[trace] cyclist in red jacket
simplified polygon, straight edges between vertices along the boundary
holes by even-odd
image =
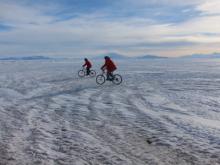
[[[86,65],[86,75],[89,75],[90,73],[90,69],[92,66],[91,62],[86,58],[84,60],[85,62],[83,66],[84,68]]]
[[[105,59],[105,64],[100,68],[104,71],[106,68],[107,72],[107,79],[105,80],[112,80],[113,78],[113,73],[117,68],[113,61],[109,58],[111,57],[106,56],[104,57]]]

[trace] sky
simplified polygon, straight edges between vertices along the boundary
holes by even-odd
[[[0,57],[7,56],[17,56],[40,55],[59,57],[88,57],[111,52],[123,54],[129,56],[137,56],[150,54],[155,55],[174,57],[198,53],[205,54],[209,53],[220,52],[220,0],[0,0]]]

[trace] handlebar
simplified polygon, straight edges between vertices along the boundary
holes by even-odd
[[[104,74],[107,72],[103,69],[101,69],[103,75]]]

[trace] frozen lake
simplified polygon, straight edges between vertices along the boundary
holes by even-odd
[[[108,82],[101,86],[97,85],[94,78],[78,78],[77,73],[84,61],[38,61],[0,62],[0,165],[59,165],[142,165],[191,165],[220,165],[220,60],[151,60],[141,61],[137,60],[123,61],[115,61],[118,65],[118,71],[123,77],[123,83],[118,86]],[[103,61],[98,61],[94,68],[98,72]]]

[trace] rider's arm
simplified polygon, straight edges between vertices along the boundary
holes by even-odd
[[[106,61],[105,63],[101,68],[101,70],[104,70],[106,67]]]
[[[101,70],[104,70],[106,66],[104,64],[101,68]]]

